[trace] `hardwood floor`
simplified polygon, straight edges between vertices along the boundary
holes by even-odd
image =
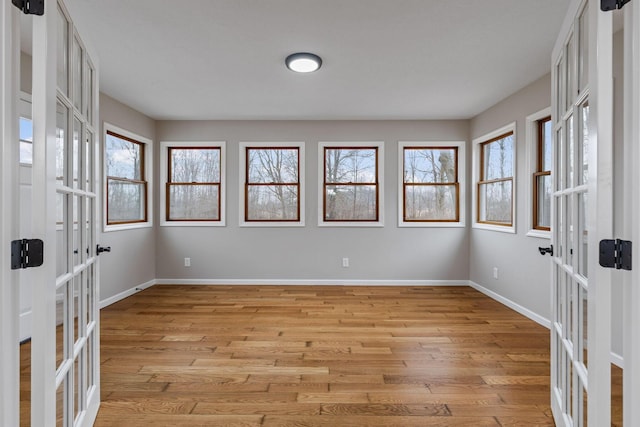
[[[208,425],[237,426],[553,426],[549,405],[549,331],[469,287],[155,286],[102,310],[102,404],[95,426],[203,426]]]

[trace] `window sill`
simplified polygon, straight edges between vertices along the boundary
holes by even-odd
[[[226,225],[224,221],[162,221],[160,224],[161,227],[225,227]]]
[[[354,228],[363,227],[367,227],[380,228],[384,227],[384,223],[381,221],[370,221],[372,222],[366,221],[358,222],[354,221],[354,222],[345,221],[327,222],[321,221],[318,223],[318,227],[356,227]]]
[[[105,225],[103,228],[103,232],[108,233],[106,232],[123,231],[128,230],[148,228],[152,228],[153,224],[150,222],[143,223],[128,224],[112,225]]]
[[[409,222],[401,221],[398,225],[398,227],[403,228],[463,228],[467,225],[463,222],[436,222],[438,221],[430,222]]]
[[[530,237],[546,239],[551,239],[551,232],[549,231],[540,230],[532,229],[526,233],[526,236]]]
[[[509,226],[502,226],[487,224],[479,223],[475,223],[472,228],[476,229],[506,233],[511,234],[516,234],[516,232],[515,225]]]
[[[274,228],[299,227],[304,227],[305,225],[304,221],[294,222],[288,222],[282,221],[284,222],[270,221],[240,221],[239,227],[255,228],[276,227]]]

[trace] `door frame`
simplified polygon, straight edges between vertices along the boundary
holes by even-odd
[[[629,230],[631,240],[637,244],[640,243],[640,223],[637,216],[640,210],[640,171],[637,166],[640,162],[640,148],[637,143],[640,139],[640,6],[637,1],[626,4],[624,11],[624,120],[625,186],[630,186],[630,197],[625,197],[624,208],[625,230]],[[625,275],[624,281],[623,334],[623,356],[624,360],[623,377],[623,426],[640,425],[640,407],[637,403],[640,399],[640,334],[637,329],[640,324],[640,253],[637,248],[632,253],[632,270],[630,275]]]
[[[0,44],[0,62],[2,66],[0,73],[0,138],[0,159],[1,169],[0,198],[2,209],[0,228],[0,323],[0,376],[0,425],[11,426],[19,424],[19,278],[17,271],[11,271],[9,242],[18,238],[18,185],[17,181],[19,152],[18,148],[18,118],[17,107],[20,70],[20,25],[19,12],[9,0],[3,0],[0,10],[0,18],[2,33]]]

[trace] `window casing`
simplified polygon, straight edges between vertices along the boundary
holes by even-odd
[[[550,231],[551,221],[551,208],[552,186],[551,168],[553,147],[552,142],[552,127],[551,116],[536,121],[536,167],[533,176],[532,228],[535,230]]]
[[[383,226],[382,182],[383,142],[347,142],[345,143],[319,143],[319,169],[320,173],[319,182],[319,226]]]
[[[104,213],[105,231],[151,226],[151,213],[149,209],[151,202],[151,184],[147,181],[151,173],[151,141],[147,139],[109,124],[105,122],[104,147],[105,204]]]
[[[414,144],[400,143],[401,177],[402,187],[400,192],[401,216],[401,225],[407,224],[460,222],[460,194],[459,165],[460,147],[425,143],[418,145]]]
[[[475,217],[474,227],[515,233],[515,152],[516,148],[515,129],[515,122],[473,141],[475,158],[474,167],[474,174],[476,178],[476,185],[474,189]]]
[[[240,143],[240,156],[242,167],[241,181],[244,185],[244,193],[241,197],[241,215],[240,224],[244,226],[304,226],[304,143],[273,143]]]

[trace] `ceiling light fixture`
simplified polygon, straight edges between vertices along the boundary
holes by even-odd
[[[291,70],[295,72],[304,73],[308,73],[313,72],[319,69],[322,64],[322,60],[319,56],[312,53],[301,52],[289,55],[285,60],[286,66]]]

